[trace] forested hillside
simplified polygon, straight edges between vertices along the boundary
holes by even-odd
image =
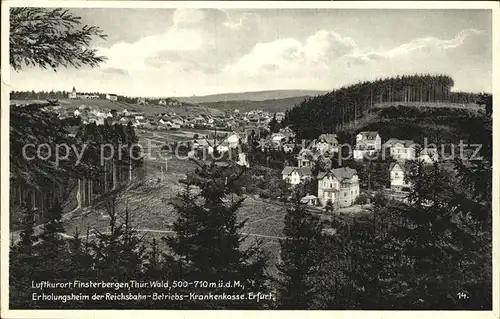
[[[396,105],[403,104],[415,104],[416,102],[433,104],[446,103],[459,103],[464,104],[473,103],[477,98],[477,94],[450,91],[454,84],[453,79],[444,75],[414,75],[383,79],[372,82],[363,82],[338,89],[326,94],[304,100],[288,111],[285,122],[291,125],[299,136],[303,138],[316,138],[319,134],[336,132],[343,129],[348,125],[369,113],[373,112],[376,106],[382,104]]]

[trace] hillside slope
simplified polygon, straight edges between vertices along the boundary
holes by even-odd
[[[243,92],[239,93],[227,93],[210,95],[202,96],[184,97],[180,97],[176,98],[182,102],[193,103],[209,103],[225,101],[260,101],[281,99],[285,99],[295,97],[314,96],[327,93],[326,91],[310,90],[268,90],[266,91]]]
[[[251,101],[247,100],[229,101],[210,102],[198,104],[207,107],[224,111],[233,111],[237,109],[241,112],[247,112],[247,111],[260,109],[271,113],[282,112],[292,108],[297,104],[310,96],[301,96],[299,97],[292,97],[280,99],[276,99],[260,101]]]
[[[355,135],[361,131],[377,131],[381,136],[383,143],[390,138],[407,139],[414,140],[414,142],[423,144],[425,137],[429,143],[435,143],[443,145],[458,144],[462,141],[465,143],[476,143],[480,144],[484,143],[484,139],[488,137],[483,134],[485,132],[483,112],[482,108],[467,108],[422,106],[393,105],[389,107],[387,106],[374,108],[373,112],[362,117],[354,121],[347,123],[344,128],[338,131],[340,142],[355,145]]]

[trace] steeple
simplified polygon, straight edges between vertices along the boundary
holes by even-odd
[[[76,93],[76,90],[74,85],[72,91],[74,93]]]

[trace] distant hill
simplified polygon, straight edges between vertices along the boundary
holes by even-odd
[[[286,120],[294,129],[299,138],[315,138],[326,132],[337,132],[345,128],[348,123],[353,122],[372,112],[376,104],[400,105],[419,104],[424,106],[439,105],[467,105],[475,102],[478,94],[470,92],[455,92],[450,90],[454,84],[453,79],[446,75],[404,75],[395,77],[382,79],[370,82],[360,82],[349,86],[345,86],[323,95],[319,95],[301,102],[288,112]]]
[[[300,96],[298,97],[293,97],[278,99],[274,99],[259,101],[242,100],[226,101],[200,103],[197,105],[208,107],[210,108],[228,112],[231,112],[237,109],[241,112],[248,112],[246,111],[261,109],[272,113],[279,112],[283,112],[294,107],[305,99],[310,96]]]
[[[202,96],[184,97],[179,97],[175,98],[182,102],[193,103],[209,103],[225,101],[261,101],[283,99],[297,97],[314,96],[327,93],[327,91],[311,90],[270,90],[266,91],[245,92],[239,93],[227,93],[211,95]]]

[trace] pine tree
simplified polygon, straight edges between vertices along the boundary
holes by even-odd
[[[20,236],[20,241],[17,245],[17,250],[24,254],[31,255],[33,247],[33,245],[38,238],[35,234],[34,230],[35,220],[35,214],[31,207],[31,199],[29,196],[25,206],[25,208],[22,214],[22,218]]]
[[[49,210],[47,219],[49,220],[44,224],[44,228],[40,238],[47,242],[53,242],[59,240],[59,235],[65,232],[63,224],[62,219],[63,210],[59,200],[56,199],[51,208]]]
[[[264,271],[267,259],[263,254],[257,243],[245,249],[241,247],[246,238],[240,234],[245,222],[237,222],[237,213],[243,202],[244,198],[233,200],[232,187],[241,175],[230,174],[227,167],[220,167],[213,161],[208,164],[201,164],[198,170],[184,181],[186,185],[184,190],[172,204],[177,212],[178,217],[173,226],[176,236],[166,239],[167,243],[172,250],[180,265],[182,279],[231,282],[236,281],[244,285],[244,289],[240,287],[228,288],[197,288],[198,292],[244,292],[266,291],[266,275]],[[258,304],[251,301],[233,301],[229,303],[221,301],[216,303],[212,302],[205,302],[185,303],[183,307],[247,309],[262,307],[267,303]],[[191,286],[189,292],[193,291]]]
[[[34,214],[30,205],[31,201],[29,197],[23,212],[21,225],[20,240],[10,251],[9,266],[9,289],[10,299],[9,308],[13,309],[26,308],[32,308],[36,304],[32,301],[31,292],[31,281],[33,274],[37,271],[36,256],[34,250],[34,244],[38,238],[34,234]]]
[[[304,205],[300,203],[300,192],[296,192],[293,205],[287,209],[283,234],[286,239],[280,240],[281,252],[281,258],[278,268],[279,275],[278,284],[278,303],[280,309],[296,309],[303,310],[312,308],[315,298],[318,293],[312,279],[315,273],[318,269],[318,265],[321,258],[318,252],[317,247],[320,233],[317,220],[307,211]]]
[[[270,132],[273,133],[277,133],[279,131],[280,127],[280,122],[279,124],[276,118],[276,114],[275,113],[272,119],[269,123]]]

